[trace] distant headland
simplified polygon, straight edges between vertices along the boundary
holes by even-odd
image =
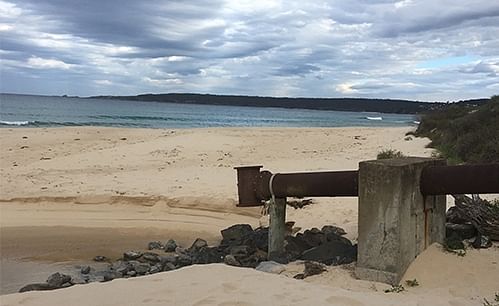
[[[418,114],[444,107],[448,103],[436,102],[425,102],[394,99],[377,99],[355,98],[307,98],[271,97],[232,95],[197,94],[193,93],[167,93],[165,94],[144,94],[132,96],[94,96],[89,98],[128,100],[150,102],[161,102],[191,104],[219,105],[238,106],[265,107],[293,108],[318,110],[370,112],[409,114]],[[474,99],[456,102],[466,104],[477,105],[488,101],[490,99]]]

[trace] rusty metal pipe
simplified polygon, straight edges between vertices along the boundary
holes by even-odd
[[[358,171],[335,171],[333,172],[320,172],[298,173],[294,173],[276,174],[273,180],[273,190],[276,197],[325,197],[348,196],[358,196]]]
[[[423,169],[420,181],[420,190],[423,195],[467,194],[499,193],[499,164],[485,164],[483,165],[469,165],[447,166],[433,166]]]

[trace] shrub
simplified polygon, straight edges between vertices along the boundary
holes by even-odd
[[[443,109],[437,110],[426,114],[421,118],[421,122],[416,131],[416,135],[431,138],[430,146],[440,151],[444,157],[449,159],[450,163],[488,163],[499,162],[499,96],[494,96],[486,103],[479,105],[459,104],[461,103],[452,104]]]
[[[388,159],[397,158],[401,158],[405,157],[401,151],[390,149],[386,149],[381,151],[377,154],[377,159]]]

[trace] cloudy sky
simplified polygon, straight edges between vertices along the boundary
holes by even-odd
[[[0,92],[67,95],[131,95],[143,93],[183,92],[304,97],[368,97],[416,99],[426,101],[441,101],[486,97],[499,93],[499,0],[345,0],[341,1],[247,0],[170,0],[158,1],[112,0],[0,0]]]

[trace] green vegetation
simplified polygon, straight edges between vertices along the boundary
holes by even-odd
[[[427,113],[422,117],[421,122],[415,134],[418,136],[427,137],[431,139],[430,147],[435,148],[441,152],[442,156],[448,159],[452,163],[486,163],[499,162],[499,96],[494,96],[486,103],[476,104],[456,103],[439,110]]]
[[[398,151],[399,150],[388,149],[384,149],[377,154],[377,159],[388,159],[397,158],[401,158],[405,157],[402,152]]]
[[[391,285],[393,286],[389,289],[384,290],[385,293],[399,293],[405,291],[405,288],[401,285]]]
[[[410,287],[414,287],[419,286],[419,281],[418,283],[417,279],[412,279],[414,280],[406,280],[406,285],[408,285]]]

